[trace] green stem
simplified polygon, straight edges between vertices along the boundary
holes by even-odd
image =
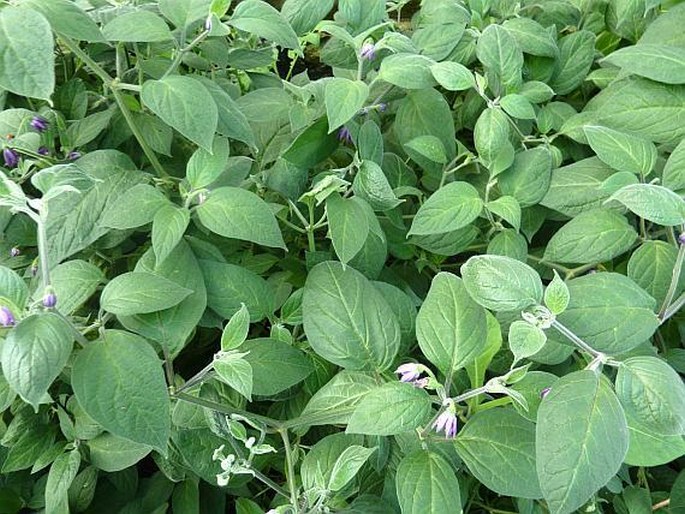
[[[41,273],[41,282],[44,290],[50,286],[50,268],[48,252],[47,234],[45,224],[46,219],[45,210],[47,206],[43,204],[40,215],[37,218],[37,226],[38,248]]]
[[[663,320],[667,310],[673,300],[677,290],[680,279],[683,263],[685,259],[685,245],[680,244],[675,264],[673,270],[670,285],[664,300],[658,314],[659,319]]]
[[[184,384],[176,390],[176,394],[183,392],[190,389],[197,384],[202,382],[213,370],[213,361],[192,377]]]
[[[665,310],[663,317],[660,318],[660,323],[663,324],[680,310],[685,304],[685,293],[683,293]]]
[[[177,392],[172,396],[176,399],[202,406],[228,415],[237,414],[246,418],[255,420],[276,430],[281,429],[281,423],[278,421],[268,417],[263,416],[239,409],[231,408],[215,402],[187,394],[188,393]]]
[[[595,358],[603,356],[603,354],[594,349],[586,343],[570,330],[555,319],[552,322],[552,326],[565,336],[572,342],[581,349],[586,352],[590,354]]]
[[[290,494],[290,498],[291,504],[296,514],[299,512],[298,503],[297,487],[295,481],[295,474],[293,457],[287,429],[280,429],[279,433],[282,439],[284,445],[286,456],[286,478]]]
[[[175,56],[170,66],[161,78],[161,81],[175,71],[180,64],[184,54],[188,52],[198,44],[206,38],[209,32],[204,29],[198,36],[187,45],[179,50]]]
[[[537,263],[550,268],[567,274],[571,273],[571,269],[559,264],[547,261],[540,257],[530,254],[527,255],[528,259],[533,261]]]
[[[309,251],[312,252],[316,251],[316,245],[314,236],[315,224],[315,219],[314,221],[315,214],[313,204],[308,202],[309,216],[309,222],[306,228],[307,232],[308,240]]]

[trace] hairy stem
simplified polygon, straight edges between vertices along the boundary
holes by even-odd
[[[674,297],[677,290],[684,260],[685,260],[685,245],[680,244],[675,264],[673,270],[670,285],[664,300],[658,314],[659,319],[663,320],[666,313]]]

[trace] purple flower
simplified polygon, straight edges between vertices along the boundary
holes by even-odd
[[[685,231],[678,236],[678,239],[679,243],[685,245]]]
[[[43,132],[47,130],[49,126],[49,122],[40,116],[36,116],[31,119],[30,125],[33,129],[39,132]]]
[[[21,253],[20,249],[17,247],[12,247],[10,251],[10,256],[12,257],[16,257],[20,255]]]
[[[19,161],[19,154],[15,150],[8,148],[3,148],[3,157],[6,168],[14,168],[18,165]]]
[[[551,387],[545,387],[547,388],[543,388],[540,392],[540,398],[543,399],[548,395],[551,390]]]
[[[339,129],[338,134],[338,140],[344,143],[351,144],[352,142],[352,136],[350,130],[346,127],[344,126]]]
[[[10,327],[15,325],[15,319],[11,311],[5,305],[0,308],[0,324],[4,327]]]
[[[444,430],[445,436],[447,438],[454,438],[456,434],[458,421],[456,415],[449,406],[440,414],[432,426],[438,433]]]
[[[378,110],[381,112],[385,112],[387,109],[387,104],[382,102],[378,104]]]
[[[47,147],[43,146],[42,146],[38,148],[37,153],[40,155],[45,156],[49,155],[49,150]]]
[[[81,157],[81,153],[77,151],[72,151],[67,154],[66,159],[72,161],[77,159]]]
[[[54,308],[57,302],[57,298],[54,292],[52,291],[48,291],[44,296],[42,300],[42,303],[44,307],[49,308]]]
[[[398,367],[395,371],[395,373],[401,374],[400,381],[405,382],[412,382],[420,377],[421,373],[421,366],[416,363],[407,363]]]
[[[370,61],[374,60],[376,57],[376,51],[375,46],[372,42],[367,42],[363,44],[363,45],[360,51],[360,56],[364,59]]]

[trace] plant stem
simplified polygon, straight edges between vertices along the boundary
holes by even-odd
[[[659,319],[663,320],[667,310],[672,302],[678,287],[683,264],[685,257],[685,245],[680,244],[675,264],[673,270],[670,285],[664,300],[658,314]]]
[[[37,232],[39,257],[41,272],[41,282],[44,290],[50,286],[50,265],[49,261],[47,236],[45,224],[47,217],[45,212],[48,205],[43,204],[38,218],[37,219]]]
[[[256,420],[276,430],[281,429],[281,423],[277,420],[240,409],[231,408],[218,403],[181,392],[177,392],[172,396],[177,399],[205,407],[228,415],[237,414],[246,418]]]
[[[191,388],[197,384],[202,382],[213,370],[213,362],[206,366],[184,384],[176,390],[176,394],[180,393],[187,390]]]
[[[668,507],[670,504],[670,498],[668,498],[664,500],[657,503],[652,506],[652,511],[655,511],[660,509],[664,507]]]
[[[570,330],[555,319],[552,322],[552,326],[565,336],[572,342],[581,349],[586,352],[590,354],[595,358],[598,357],[603,356],[603,354],[594,349],[586,343]]]
[[[283,429],[279,429],[279,433],[283,441],[286,455],[286,479],[289,487],[291,504],[296,514],[299,513],[297,489],[295,481],[294,463],[287,429]]]
[[[209,32],[204,29],[198,36],[187,45],[179,50],[175,56],[170,66],[163,75],[160,80],[162,80],[174,72],[180,63],[183,57],[183,55],[189,51],[206,38]]]
[[[542,265],[561,272],[565,274],[571,273],[571,269],[562,265],[544,260],[545,259],[531,254],[528,254],[528,259]]]

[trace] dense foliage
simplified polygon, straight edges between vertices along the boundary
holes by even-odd
[[[685,4],[655,0],[287,0],[277,8],[261,0],[15,0],[0,2],[0,228],[0,512],[161,514],[278,513],[491,513],[685,512],[685,474],[677,475],[685,450],[685,365],[682,269],[685,247]]]

